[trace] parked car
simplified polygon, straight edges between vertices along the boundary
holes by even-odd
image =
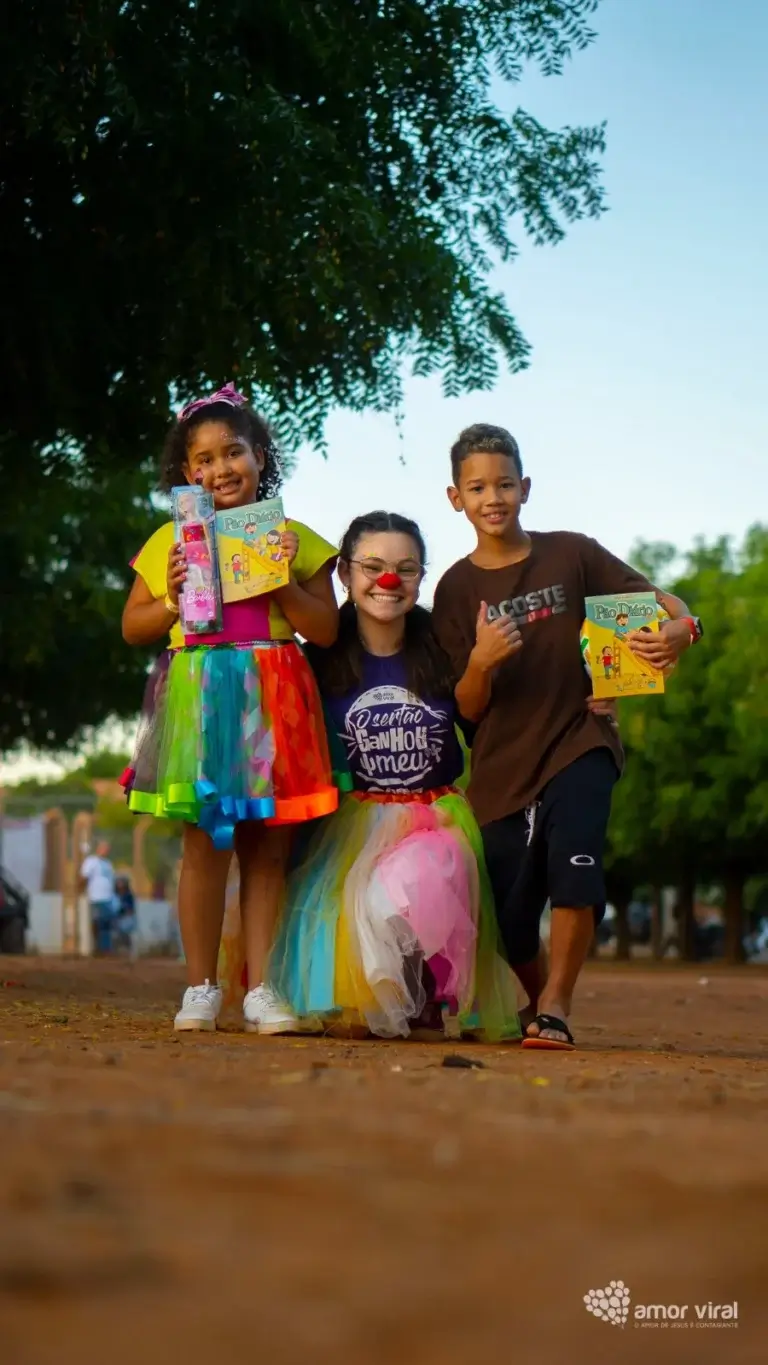
[[[5,869],[0,867],[0,954],[19,955],[26,951],[26,933],[28,926],[30,897],[22,885]]]

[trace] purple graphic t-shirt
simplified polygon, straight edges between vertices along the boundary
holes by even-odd
[[[383,658],[364,653],[364,674],[361,686],[345,696],[326,698],[327,710],[345,747],[355,788],[378,793],[416,793],[454,783],[463,771],[463,757],[455,729],[455,707],[452,698],[433,700],[419,698],[408,692],[403,654]]]

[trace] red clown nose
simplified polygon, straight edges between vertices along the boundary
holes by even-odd
[[[384,572],[376,581],[377,586],[385,590],[390,590],[398,588],[402,585],[402,581],[398,573]]]

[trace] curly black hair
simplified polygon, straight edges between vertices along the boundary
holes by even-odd
[[[264,465],[260,476],[257,500],[265,500],[277,496],[282,486],[283,474],[277,445],[265,419],[248,406],[235,407],[223,401],[213,402],[196,410],[187,417],[176,421],[167,436],[161,461],[160,488],[166,492],[187,482],[185,471],[190,433],[203,422],[218,420],[224,422],[232,432],[246,440],[252,449],[261,448],[264,455]]]
[[[408,689],[416,696],[423,698],[447,698],[452,696],[456,681],[448,658],[438,643],[432,628],[431,612],[416,604],[406,615],[403,648]],[[331,696],[344,695],[360,685],[363,677],[364,651],[358,633],[356,611],[353,602],[346,602],[340,609],[339,633],[335,644],[328,648],[306,645],[305,651],[316,674],[321,692]],[[349,562],[353,557],[358,544],[365,534],[383,532],[397,532],[409,536],[415,544],[421,566],[426,565],[426,546],[418,523],[395,513],[375,511],[354,519],[340,542],[340,560]]]

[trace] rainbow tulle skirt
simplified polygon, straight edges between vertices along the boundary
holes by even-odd
[[[484,862],[480,832],[466,798],[458,790],[442,788],[414,798],[351,793],[342,798],[339,810],[317,828],[287,883],[285,908],[268,968],[269,983],[300,1017],[360,1024],[382,1037],[406,1036],[428,1002],[442,1003],[467,1027],[483,1030],[488,1038],[519,1037],[517,998],[511,973],[501,957],[491,891]]]
[[[283,824],[309,820],[335,810],[339,798],[332,774],[322,706],[313,674],[300,648],[293,642],[185,647],[160,656],[149,678],[133,763],[122,778],[132,811],[197,824],[207,831],[218,848],[232,847],[236,823],[254,819]]]

